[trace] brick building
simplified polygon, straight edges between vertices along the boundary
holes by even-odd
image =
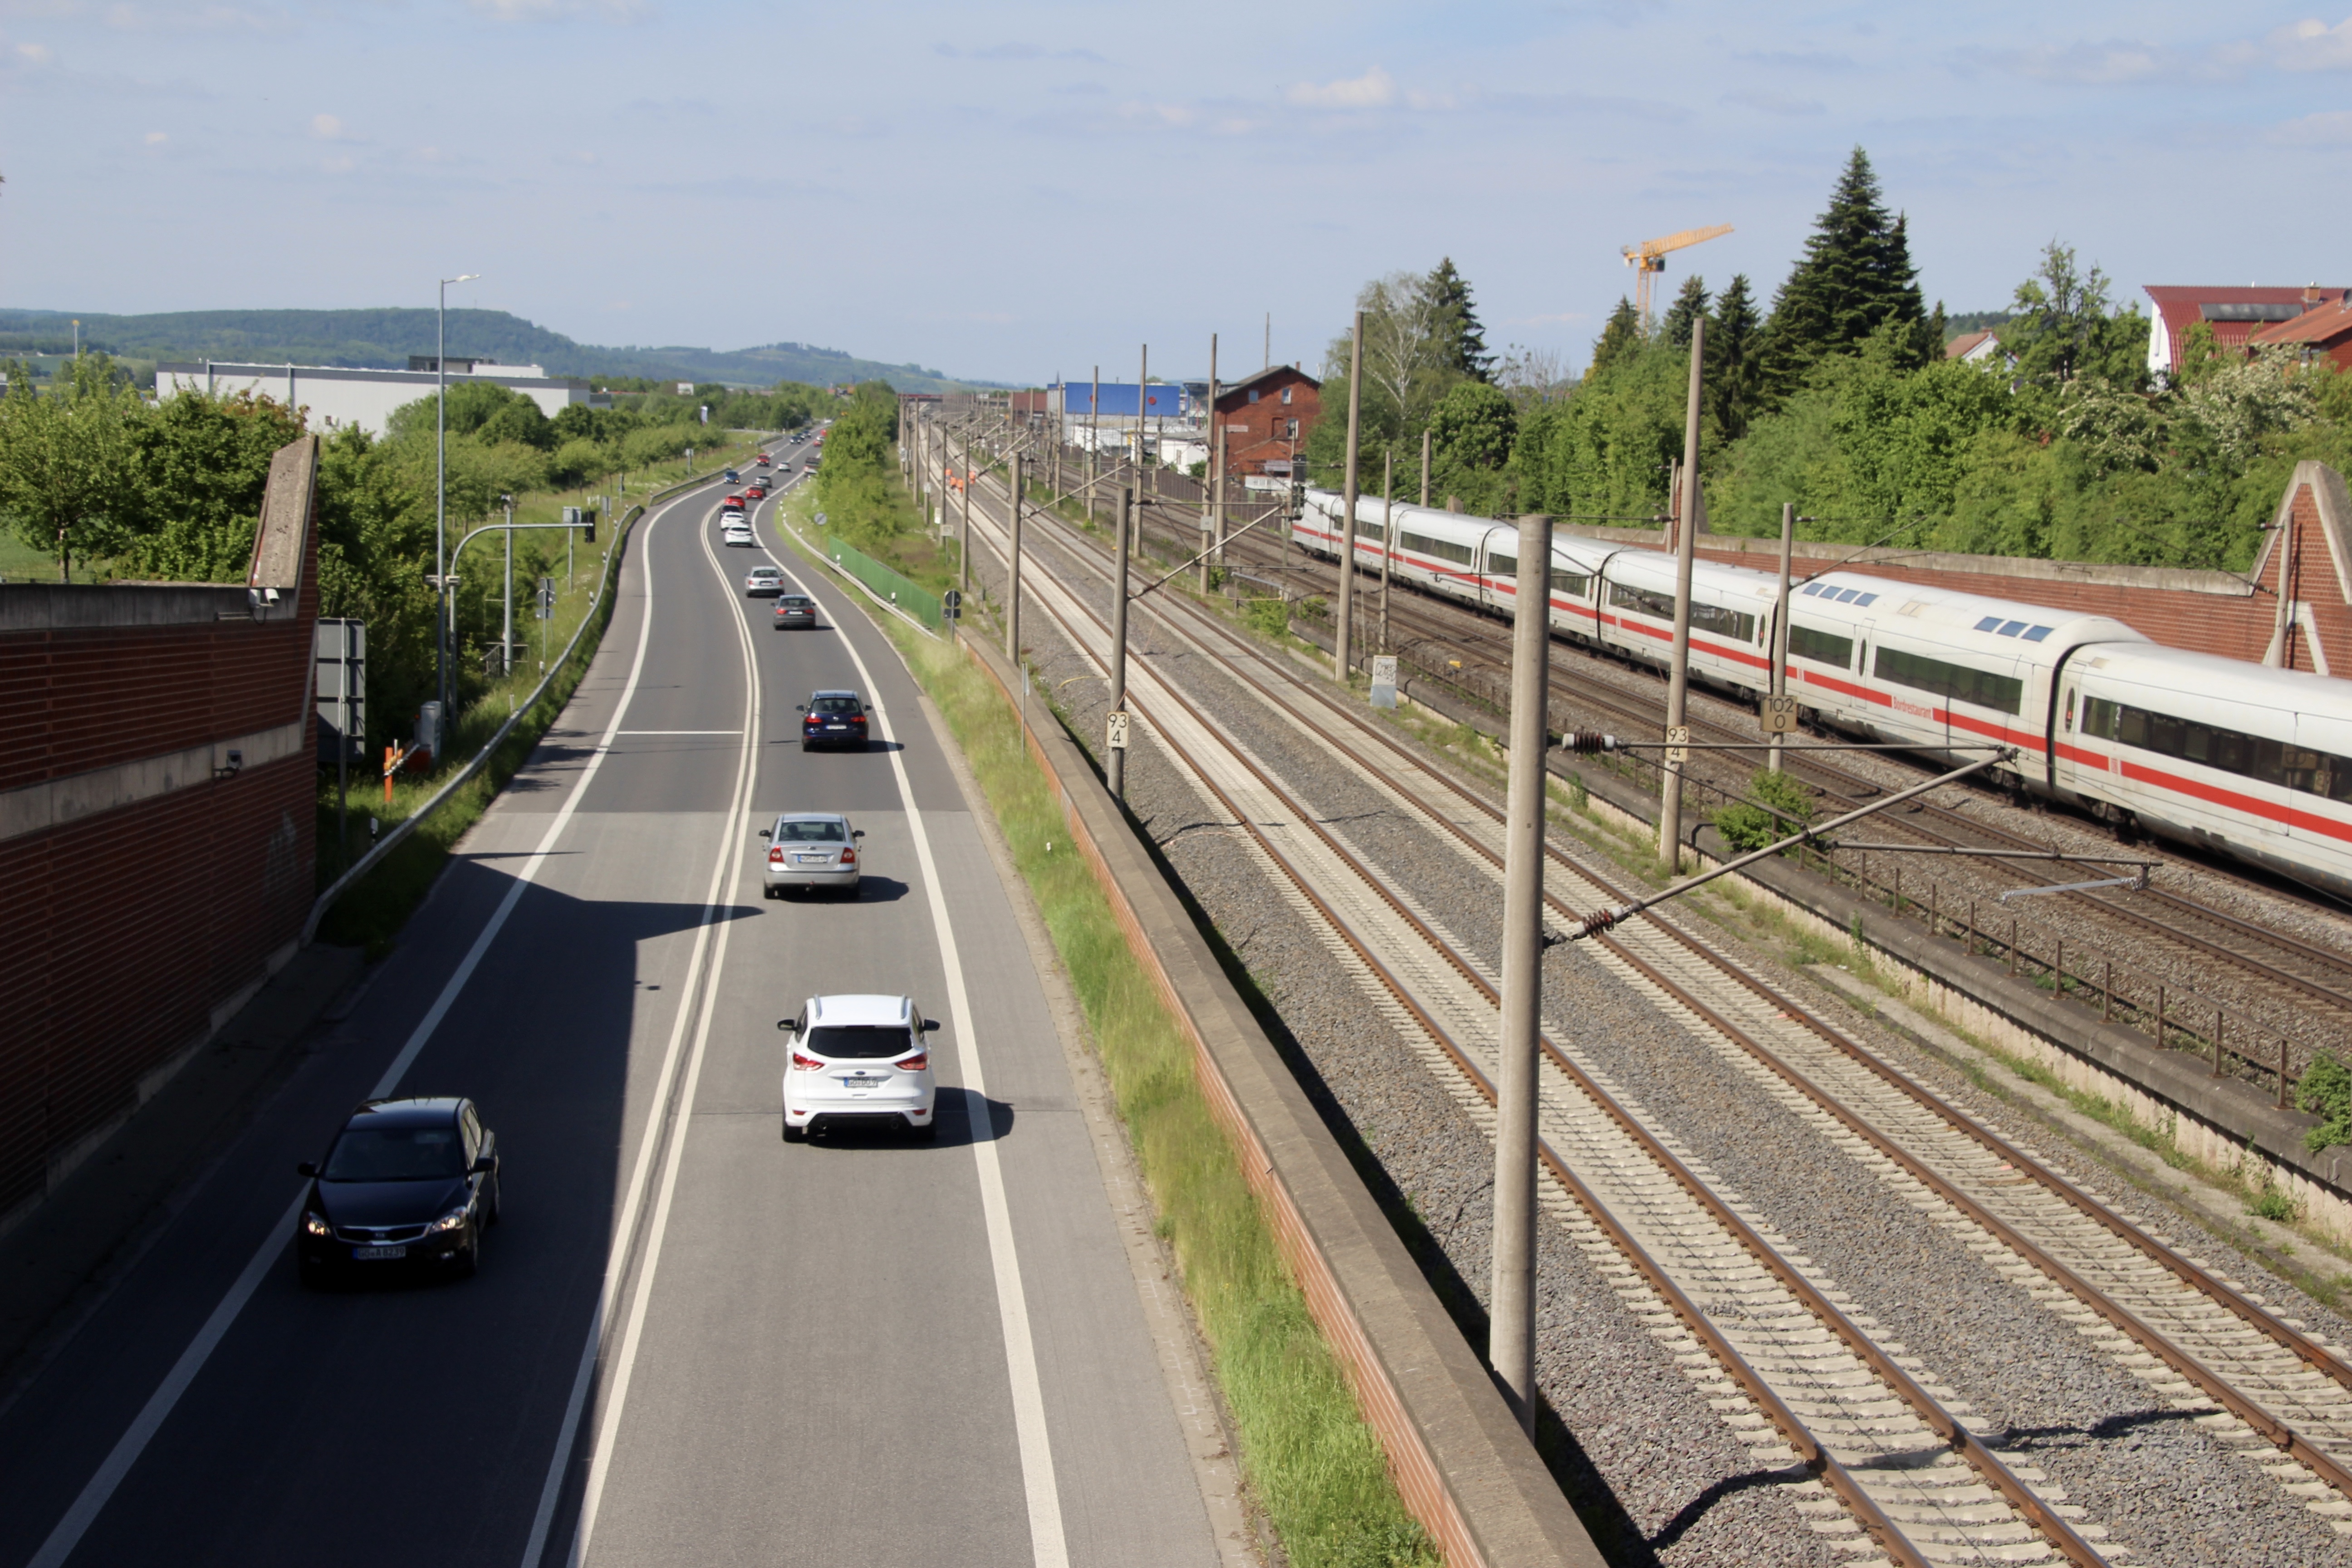
[[[291,952],[312,899],[317,754],[313,744],[312,636],[318,607],[314,507],[318,437],[304,437],[274,458],[247,584],[0,584],[0,1229],[24,1212],[194,1050]]]
[[[1226,473],[1230,476],[1289,475],[1292,458],[1303,447],[1319,415],[1319,382],[1292,365],[1276,365],[1220,389],[1213,421],[1212,440],[1222,435],[1226,444]]]
[[[1895,548],[1857,551],[1848,543],[1799,542],[1793,548],[1799,578],[1841,566],[1876,576],[2122,619],[2161,645],[2330,675],[2338,663],[2352,676],[2352,502],[2343,476],[2323,463],[2306,459],[2294,469],[2253,569],[2244,576],[2216,571],[1914,552]],[[1695,549],[1703,559],[1769,574],[1778,572],[1779,540],[1700,533]],[[1661,531],[1585,527],[1561,522],[1559,531],[1655,549],[1664,545]]]

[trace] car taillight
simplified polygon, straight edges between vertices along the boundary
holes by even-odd
[[[854,847],[847,847],[841,851],[838,863],[845,866],[856,865],[856,853]]]
[[[794,1070],[814,1071],[821,1070],[825,1064],[821,1060],[794,1050],[791,1054],[792,1065]]]
[[[771,847],[768,858],[771,863],[782,862],[786,858],[785,853],[781,847]]]
[[[899,1070],[911,1072],[923,1070],[928,1068],[928,1052],[923,1052],[898,1061],[893,1064]]]
[[[852,716],[850,722],[862,727],[866,721],[863,714]]]

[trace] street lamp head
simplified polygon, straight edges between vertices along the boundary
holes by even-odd
[[[458,283],[477,279],[483,275],[470,273],[442,279],[441,282],[445,284]]]

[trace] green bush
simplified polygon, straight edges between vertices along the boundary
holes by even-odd
[[[2301,1110],[2321,1115],[2323,1122],[2305,1134],[2306,1147],[2315,1152],[2335,1144],[2352,1143],[2352,1072],[2332,1055],[2317,1055],[2297,1086],[2297,1103]]]
[[[1245,602],[1244,612],[1244,620],[1250,627],[1262,635],[1272,637],[1282,636],[1287,630],[1289,620],[1289,605],[1286,600],[1269,597],[1252,599]]]
[[[566,441],[556,449],[548,465],[550,481],[561,489],[577,488],[601,477],[616,467],[604,447],[593,439],[574,438]]]
[[[1745,853],[1762,848],[1812,820],[1815,807],[1811,795],[1787,773],[1761,769],[1750,780],[1748,790],[1750,800],[1735,803],[1716,812],[1714,824],[1735,852]]]

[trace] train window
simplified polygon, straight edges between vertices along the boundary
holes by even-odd
[[[1384,528],[1380,522],[1368,521],[1359,518],[1355,524],[1354,532],[1358,538],[1378,541],[1383,537]]]
[[[1790,651],[1791,655],[1845,668],[1852,667],[1853,640],[1792,622],[1790,628]]]
[[[2021,621],[2009,621],[1999,626],[1996,636],[2013,637],[2025,628],[2027,623]]]
[[[1822,585],[1817,583],[1805,584],[1799,591],[1802,595],[1819,595],[1822,591]]]
[[[1860,595],[1860,590],[1847,589],[1839,593],[1837,596],[1838,602],[1843,603],[1854,602]]]
[[[1883,647],[1878,650],[1874,672],[1884,680],[2016,715],[2021,712],[2023,682],[2020,679]]]
[[[1693,600],[1690,621],[1693,631],[1705,631],[1743,642],[1754,641],[1756,618],[1751,615]],[[1609,593],[1612,605],[1670,621],[1675,617],[1675,603],[1673,595],[1612,583]]]
[[[1465,565],[1474,564],[1475,552],[1470,545],[1400,531],[1398,542],[1402,548],[1424,553],[1441,559]]]
[[[1996,631],[2000,626],[2002,617],[1996,616],[1981,618],[1973,628],[1979,632]]]
[[[1564,594],[1580,598],[1588,595],[1591,577],[1587,574],[1563,571],[1555,567],[1550,574],[1550,586],[1553,592]]]
[[[2030,642],[2040,642],[2051,635],[2054,628],[2047,626],[2036,626],[2031,627],[2022,634],[2023,639]]]
[[[2340,800],[2352,800],[2352,760],[2300,748],[2276,740],[2179,718],[2095,697],[2084,703],[2084,732],[2280,787]]]
[[[1858,607],[1866,607],[1874,605],[1878,595],[1874,593],[1863,593],[1853,601]]]
[[[1486,575],[1500,577],[1517,577],[1517,563],[1515,555],[1506,555],[1498,552],[1489,551]]]

